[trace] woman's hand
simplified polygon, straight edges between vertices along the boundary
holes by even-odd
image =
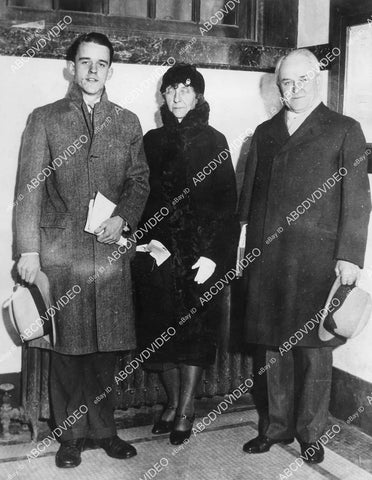
[[[198,260],[191,268],[193,269],[198,268],[198,271],[195,277],[194,281],[198,283],[198,284],[202,284],[212,276],[216,267],[216,263],[211,260],[207,258],[202,256]]]

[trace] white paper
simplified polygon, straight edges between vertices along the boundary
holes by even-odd
[[[155,259],[157,266],[159,266],[167,260],[171,255],[167,248],[159,241],[155,240],[152,240],[147,244],[140,245],[136,247],[136,251],[148,253]]]
[[[238,247],[237,250],[236,271],[236,277],[238,278],[242,277],[242,274],[243,270],[239,262],[243,259],[245,251],[246,241],[246,232],[247,224],[244,224],[241,228]]]
[[[246,240],[246,232],[247,224],[244,224],[241,229],[239,241],[239,248],[245,248]]]

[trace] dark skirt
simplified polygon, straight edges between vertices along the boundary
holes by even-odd
[[[182,363],[192,365],[206,367],[214,363],[221,322],[221,306],[222,298],[221,294],[216,295],[209,301],[200,300],[205,292],[217,281],[220,273],[217,269],[210,279],[202,285],[198,285],[193,281],[197,270],[190,270],[187,276],[175,279],[173,262],[174,258],[170,257],[163,264],[158,267],[153,258],[147,253],[138,253],[133,261],[133,279],[135,295],[136,315],[136,327],[138,350],[140,352],[147,348],[172,326],[176,332],[160,348],[155,350],[144,364],[145,368],[156,370],[166,370],[171,365]]]

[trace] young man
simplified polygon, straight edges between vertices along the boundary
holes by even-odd
[[[66,98],[37,109],[30,116],[23,139],[18,178],[18,193],[24,193],[25,199],[16,207],[16,243],[19,256],[18,271],[23,280],[32,284],[40,268],[47,274],[55,304],[58,308],[56,344],[51,356],[50,388],[52,413],[57,427],[63,425],[60,448],[56,456],[56,465],[62,468],[78,466],[81,460],[81,452],[86,438],[94,439],[111,457],[128,458],[136,454],[136,450],[117,436],[113,413],[115,352],[135,348],[135,336],[131,287],[130,262],[135,253],[135,248],[118,247],[115,243],[120,239],[124,227],[135,230],[149,192],[148,169],[143,149],[141,128],[137,117],[132,113],[108,101],[104,83],[112,76],[113,46],[105,35],[95,32],[81,35],[67,51],[68,68],[75,80]],[[84,231],[89,202],[99,191],[117,205],[111,217],[102,222],[93,235]],[[65,421],[77,412],[76,422]]]
[[[317,328],[305,326],[323,307],[336,274],[340,276],[342,284],[350,285],[358,279],[359,271],[363,266],[370,209],[370,200],[366,161],[354,167],[354,161],[363,155],[366,147],[365,140],[359,124],[355,120],[331,111],[321,102],[319,92],[319,63],[311,52],[305,49],[293,51],[279,61],[276,71],[277,82],[286,105],[279,113],[256,129],[248,158],[240,204],[240,221],[248,223],[246,243],[247,252],[259,247],[263,253],[247,270],[248,282],[246,320],[247,333],[246,340],[266,347],[266,362],[272,364],[267,373],[268,401],[268,426],[259,436],[243,445],[244,451],[251,454],[267,452],[274,443],[291,443],[296,436],[301,445],[301,452],[308,462],[318,463],[323,460],[324,450],[320,444],[314,446],[315,455],[309,455],[305,452],[318,441],[326,426],[331,383],[333,341],[324,343],[318,337]]]

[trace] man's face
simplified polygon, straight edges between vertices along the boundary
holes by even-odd
[[[195,108],[197,101],[196,94],[192,86],[186,86],[181,83],[176,86],[168,86],[165,92],[165,99],[168,107],[170,111],[174,114],[176,118],[180,121],[186,116],[189,111]]]
[[[318,72],[314,71],[314,67],[306,57],[298,56],[294,56],[284,60],[280,68],[278,80],[282,96],[289,109],[297,113],[303,112],[311,108],[319,99],[319,76]]]
[[[74,76],[74,81],[80,87],[84,94],[97,98],[100,97],[103,91],[106,81],[111,78],[112,73],[112,69],[110,66],[110,52],[108,47],[90,42],[83,42],[79,47],[76,55],[75,62],[69,62],[69,67],[71,72]]]

